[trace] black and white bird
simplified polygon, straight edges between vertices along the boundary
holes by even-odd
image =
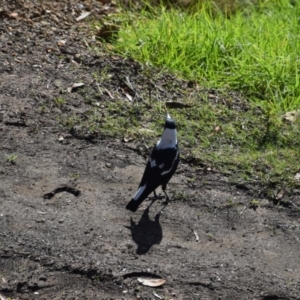
[[[180,159],[180,153],[177,142],[177,138],[176,125],[173,119],[168,114],[165,122],[164,131],[160,139],[154,147],[150,156],[148,162],[138,189],[136,193],[126,207],[130,211],[135,212],[140,204],[148,197],[150,193],[154,192],[154,201],[158,198],[155,191],[160,185],[166,197],[166,205],[169,201],[169,198],[166,192],[166,186],[176,170]]]

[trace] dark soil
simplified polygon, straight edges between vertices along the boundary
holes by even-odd
[[[158,201],[148,210],[146,201],[134,215],[124,209],[137,187],[145,165],[146,157],[135,150],[145,142],[137,141],[127,143],[98,134],[91,135],[62,126],[61,120],[76,114],[83,114],[90,107],[85,95],[96,89],[92,74],[100,68],[109,68],[141,78],[137,62],[95,53],[87,48],[95,42],[84,21],[74,21],[81,14],[77,1],[24,1],[0,1],[0,234],[0,299],[125,299],[300,299],[300,213],[292,206],[283,207],[261,197],[250,188],[233,185],[226,176],[214,171],[194,167],[183,161],[169,185],[169,192],[176,200],[168,205],[161,215],[157,214],[163,204]],[[113,6],[87,0],[84,4],[96,18]],[[136,280],[140,277],[163,278],[167,282],[161,287],[153,288],[142,285]],[[86,83],[85,93],[80,92],[80,88],[67,92],[67,88],[78,82]],[[107,90],[118,90],[119,81],[112,77],[107,83]],[[66,104],[61,107],[54,101],[63,94]],[[261,202],[256,210],[249,205],[254,198]],[[113,101],[107,92],[98,101]],[[295,194],[288,199],[299,203],[299,195]],[[173,97],[173,91],[166,91],[164,97]],[[175,80],[166,76],[161,81]]]

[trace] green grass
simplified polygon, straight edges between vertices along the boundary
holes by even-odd
[[[61,97],[59,97],[55,99],[54,102],[56,106],[61,106],[65,104],[67,102]]]
[[[136,16],[128,14],[122,17],[130,21],[123,22],[118,34],[117,40],[113,45],[114,51],[127,57],[132,57],[139,61],[172,71],[187,79],[197,80],[204,87],[223,87],[234,90],[242,91],[247,94],[250,99],[256,101],[263,101],[278,111],[286,111],[300,106],[299,68],[300,64],[299,56],[300,44],[300,26],[298,18],[300,14],[300,4],[296,1],[293,7],[288,0],[269,1],[259,7],[252,6],[252,10],[247,9],[247,13],[240,10],[228,18],[221,12],[213,14],[208,4],[200,8],[191,14],[173,9],[153,8],[150,13],[145,11]]]
[[[179,142],[183,160],[195,166],[210,166],[214,169],[226,173],[236,182],[246,182],[272,187],[272,192],[281,187],[292,188],[298,184],[293,179],[299,169],[300,145],[300,117],[292,122],[284,122],[283,113],[300,107],[299,70],[299,26],[300,4],[290,5],[288,1],[281,1],[266,1],[262,6],[244,11],[237,11],[227,19],[222,13],[211,12],[208,5],[191,14],[173,9],[156,8],[137,14],[127,12],[118,16],[119,20],[128,19],[121,26],[114,43],[109,45],[110,50],[123,56],[133,58],[145,64],[139,75],[146,81],[157,82],[163,81],[165,90],[171,90],[183,95],[179,100],[191,106],[179,109],[166,109],[165,102],[154,99],[150,101],[148,91],[137,89],[144,101],[132,103],[115,94],[113,100],[102,102],[99,106],[92,103],[83,120],[75,115],[68,119],[66,125],[73,126],[78,124],[88,132],[97,132],[105,136],[119,137],[141,141],[149,146],[156,142],[162,130],[166,110],[177,121]],[[199,88],[188,88],[186,81],[165,80],[163,75],[165,71],[175,73],[178,77],[198,82]],[[95,81],[101,86],[110,81],[109,70],[94,75]],[[209,92],[213,87],[217,97],[210,97]]]
[[[205,91],[197,94],[186,95],[190,107],[180,109],[170,108],[166,109],[164,102],[160,101],[147,102],[147,91],[141,91],[145,101],[135,103],[124,101],[124,97],[119,100],[101,102],[101,104],[92,101],[90,109],[85,112],[83,119],[76,115],[64,120],[66,125],[70,127],[79,125],[84,133],[91,133],[96,132],[102,136],[117,137],[126,140],[133,141],[136,149],[139,153],[147,155],[145,145],[151,148],[158,139],[163,129],[166,110],[175,119],[178,127],[178,137],[182,160],[198,167],[209,167],[227,174],[233,182],[241,183],[252,183],[264,186],[271,186],[272,188],[285,186],[290,189],[297,184],[293,179],[299,168],[298,160],[300,156],[300,118],[293,122],[285,122],[276,115],[268,114],[259,106],[250,103],[242,107],[235,103],[237,95],[219,94],[220,103],[212,102]],[[153,69],[153,78],[158,76]],[[184,89],[176,91],[184,93]]]
[[[16,162],[16,158],[17,160],[18,156],[14,154],[10,154],[12,155],[7,155],[6,158],[6,162],[10,164],[15,164]]]

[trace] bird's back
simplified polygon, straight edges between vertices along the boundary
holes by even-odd
[[[137,192],[130,202],[128,204],[125,208],[135,212],[138,207],[151,193],[161,185],[166,185],[176,170],[179,162],[179,151],[178,147],[158,150],[156,146],[155,146],[152,151],[151,155],[149,159]]]

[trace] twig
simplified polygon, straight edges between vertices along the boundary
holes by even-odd
[[[195,234],[196,242],[200,241],[199,240],[199,237],[196,231],[194,230],[193,229],[194,236]]]
[[[114,98],[110,92],[109,92],[107,88],[105,88],[105,90],[111,99],[114,100]]]
[[[163,298],[154,292],[153,291],[153,295],[159,299],[163,299]]]
[[[103,93],[102,89],[101,89],[99,84],[96,82],[95,83],[96,85],[100,94],[103,95]]]

